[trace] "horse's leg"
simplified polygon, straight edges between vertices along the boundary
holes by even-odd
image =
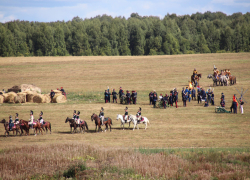
[[[145,131],[147,128],[147,122],[145,122]]]
[[[110,128],[110,133],[111,131],[111,123],[109,124]]]

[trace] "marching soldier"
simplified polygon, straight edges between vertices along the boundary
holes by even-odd
[[[102,126],[103,125],[104,115],[104,110],[102,106],[100,112],[99,117],[102,122]]]
[[[124,118],[125,122],[126,123],[128,119],[128,107],[127,107],[123,110],[125,110]]]

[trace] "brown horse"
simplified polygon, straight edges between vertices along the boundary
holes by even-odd
[[[236,84],[236,77],[231,75],[229,76],[230,84],[231,85]]]
[[[202,76],[202,74],[196,74],[198,75],[194,77],[194,75],[191,75],[191,83],[194,83],[194,87],[195,87],[199,84],[199,80]]]
[[[45,132],[45,128],[46,130],[46,135],[49,129],[50,131],[50,135],[51,133],[51,123],[47,121],[44,123],[46,124],[42,124],[41,127]]]
[[[43,134],[40,122],[36,120],[34,124],[33,122],[34,133],[35,131],[35,137],[37,134],[38,129],[41,133],[43,136]],[[26,121],[21,119],[20,122],[21,124],[25,124],[24,125],[22,129],[24,129],[26,132],[26,136],[28,134],[29,136],[29,131],[31,124],[30,126],[29,121]]]
[[[77,125],[74,119],[67,117],[65,121],[65,123],[69,122],[70,127],[71,131],[71,133],[78,132],[76,131],[77,129]],[[72,132],[72,127],[74,127],[74,129]],[[79,126],[78,125],[78,127],[79,127]]]
[[[91,117],[92,122],[94,120],[95,120],[96,128],[97,131],[97,125],[99,128],[98,129],[98,133],[100,129],[101,131],[101,125],[102,123],[100,119],[97,115],[93,113],[93,115]],[[111,130],[112,121],[111,118],[107,117],[106,119],[105,117],[103,122],[106,127],[105,129],[105,133],[107,129],[108,131],[108,125],[110,128],[110,132]]]
[[[1,121],[0,122],[1,123],[5,124],[4,125],[5,131],[5,135],[6,137],[9,136],[9,131],[10,133],[9,127],[9,123],[4,119]],[[14,128],[13,126],[11,131],[13,131],[13,136],[15,131],[16,133],[15,137],[18,133],[21,135],[21,129],[19,124],[15,124],[17,125],[14,125]]]
[[[30,122],[28,121],[26,121],[22,119],[20,121],[21,129],[25,131],[27,136],[28,134],[29,136],[29,128],[30,128],[28,123]],[[23,131],[22,132],[23,134]]]
[[[88,126],[86,121],[83,120],[81,124],[79,124],[81,132],[84,132],[85,134],[85,126],[88,131]]]

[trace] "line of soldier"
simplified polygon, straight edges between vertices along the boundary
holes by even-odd
[[[155,109],[156,106],[156,102],[159,100],[162,104],[165,109],[166,109],[167,105],[173,106],[174,102],[177,109],[178,107],[177,103],[178,101],[178,92],[176,88],[175,87],[173,91],[170,91],[170,93],[168,96],[166,93],[164,97],[161,93],[158,100],[158,98],[156,91],[154,89],[154,93],[152,90],[149,94],[149,102],[150,100],[149,105],[151,105],[152,104]]]
[[[11,114],[9,117],[9,130],[11,131],[15,124],[19,124],[19,116],[18,118],[19,114],[17,112],[15,116],[15,120],[14,123]],[[30,119],[29,124],[33,130],[33,126],[34,120],[33,112],[34,111],[30,110]],[[38,119],[41,124],[42,127],[43,125],[44,123],[45,125],[45,120],[44,122],[42,115],[43,117],[43,112],[41,111],[39,115],[39,118]]]
[[[134,91],[132,91],[132,95],[127,89],[126,93],[127,91],[126,95],[125,95],[123,90],[121,86],[118,93],[117,93],[114,88],[113,90],[110,94],[109,87],[108,88],[104,93],[104,97],[105,103],[110,103],[110,97],[112,94],[113,98],[113,103],[116,102],[117,104],[117,95],[119,95],[120,103],[122,104],[123,102],[121,100],[122,97],[126,97],[127,103],[127,104],[131,104],[131,97],[132,99],[132,103],[135,104],[137,103],[137,93],[134,89]]]

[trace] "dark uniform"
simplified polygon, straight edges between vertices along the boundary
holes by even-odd
[[[149,105],[153,104],[153,95],[154,97],[152,90],[149,94],[149,98],[150,102]]]
[[[76,110],[74,110],[73,114],[73,118],[72,119],[76,120]]]
[[[223,107],[224,109],[225,105],[225,100],[224,102],[223,98],[221,98],[221,103],[220,101],[221,107]]]
[[[132,91],[132,96],[133,104],[136,104],[137,96],[137,92],[136,91]]]
[[[211,95],[211,105],[214,105],[214,94],[212,90]]]
[[[196,91],[193,87],[192,92],[192,100],[196,100]]]
[[[142,120],[141,115],[141,107],[139,107],[139,109],[137,113],[138,122],[140,122]]]
[[[174,91],[173,99],[173,103],[175,103],[176,107],[177,109],[178,107],[177,103],[178,97],[178,92],[176,91]]]
[[[116,103],[117,103],[117,93],[116,93],[114,88],[112,93],[113,99],[113,104],[115,99]]]
[[[155,109],[156,106],[157,96],[158,95],[154,94],[153,99],[153,106]]]
[[[43,112],[41,111],[39,119],[38,119],[41,124],[41,126],[42,128],[44,123],[45,124],[44,120],[43,122],[43,118],[42,115],[43,117]],[[42,123],[41,121],[42,119]]]
[[[124,117],[125,123],[126,123],[128,119],[128,110],[127,112],[128,108],[127,106],[125,109],[125,112]]]
[[[171,91],[169,98],[169,102],[170,106],[173,106],[173,98],[172,93]]]
[[[9,131],[11,131],[13,126],[14,126],[11,114],[9,117]]]
[[[51,100],[51,104],[53,101],[53,97],[55,96],[55,92],[52,90],[51,90],[50,94]]]
[[[127,104],[128,104],[132,103],[130,101],[131,95],[129,91],[128,90],[126,95],[127,99]]]
[[[196,90],[198,91],[197,93],[198,105],[201,101],[201,90],[200,89]]]
[[[123,94],[123,91],[121,86],[120,88],[119,93],[119,97],[120,99]]]
[[[209,106],[208,101],[208,99],[206,97],[204,107],[208,107]]]
[[[108,94],[107,90],[105,90],[104,95],[105,104],[106,103],[108,103]]]

